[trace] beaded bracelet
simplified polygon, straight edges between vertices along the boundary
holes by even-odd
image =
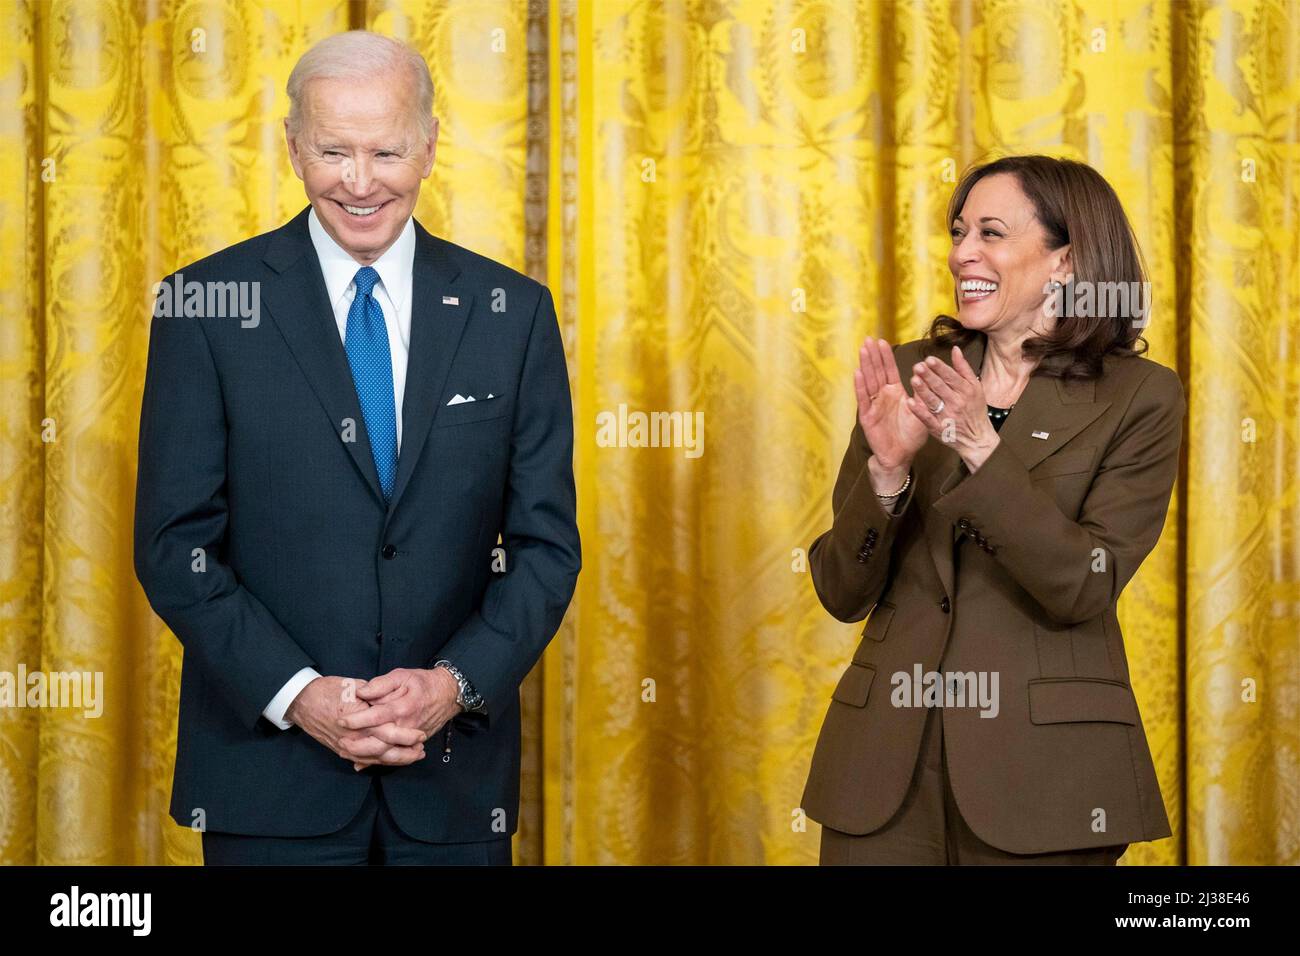
[[[910,485],[912,478],[912,473],[909,467],[909,473],[903,486],[896,492],[884,495],[877,493],[877,498],[884,499],[895,498],[902,494]]]

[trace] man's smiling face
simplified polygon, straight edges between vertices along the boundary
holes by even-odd
[[[422,180],[431,173],[438,130],[436,118],[428,141],[422,141],[415,119],[416,85],[405,72],[392,71],[365,80],[316,78],[305,85],[301,107],[301,129],[292,136],[286,120],[286,138],[294,171],[303,181],[310,202],[326,232],[361,265],[371,265],[394,243],[415,207]]]

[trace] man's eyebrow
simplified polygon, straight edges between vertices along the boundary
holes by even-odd
[[[380,146],[371,148],[370,152],[394,152],[401,153],[406,152],[409,148],[408,144],[404,143]],[[332,149],[341,149],[346,148],[341,144],[331,140],[326,140],[316,144],[316,148],[322,151]]]

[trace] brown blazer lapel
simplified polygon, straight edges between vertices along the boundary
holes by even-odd
[[[1086,427],[1110,407],[1110,401],[1096,401],[1096,384],[1092,381],[1064,383],[1061,379],[1034,374],[997,434],[1028,470],[1064,447]],[[933,493],[924,498],[927,504],[946,494],[971,473],[956,451],[931,437],[919,456]],[[953,546],[963,533],[939,513],[927,507],[922,514],[927,544],[946,593],[954,594],[953,565]],[[986,338],[980,334],[962,351],[967,362],[979,373],[982,369]],[[922,356],[935,355],[951,366],[951,349],[935,350],[926,343]],[[905,389],[910,393],[911,365],[899,370]]]

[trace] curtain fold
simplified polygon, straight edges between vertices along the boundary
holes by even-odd
[[[283,223],[307,203],[284,149],[285,81],[296,59],[318,38],[355,27],[403,37],[424,54],[433,73],[440,145],[415,214],[428,229],[550,284],[568,351],[584,566],[569,616],[522,691],[524,727],[521,819],[517,863],[815,863],[820,834],[798,805],[827,698],[859,635],[819,607],[804,550],[830,522],[830,491],[855,413],[850,375],[864,335],[913,340],[953,301],[944,210],[960,172],[1004,153],[1041,152],[1090,162],[1114,185],[1133,223],[1153,281],[1148,357],[1178,370],[1189,398],[1183,468],[1161,540],[1119,602],[1131,670],[1175,838],[1130,847],[1125,864],[1300,863],[1300,424],[1300,257],[1300,0],[661,0],[146,0],[23,0],[7,5],[0,40],[0,464],[0,668],[102,672],[106,707],[97,720],[56,709],[0,708],[0,863],[199,863],[198,835],[168,818],[181,647],[144,601],[131,564],[135,456],[152,284],[177,267]],[[647,412],[676,413],[678,445],[639,448],[619,422]]]

